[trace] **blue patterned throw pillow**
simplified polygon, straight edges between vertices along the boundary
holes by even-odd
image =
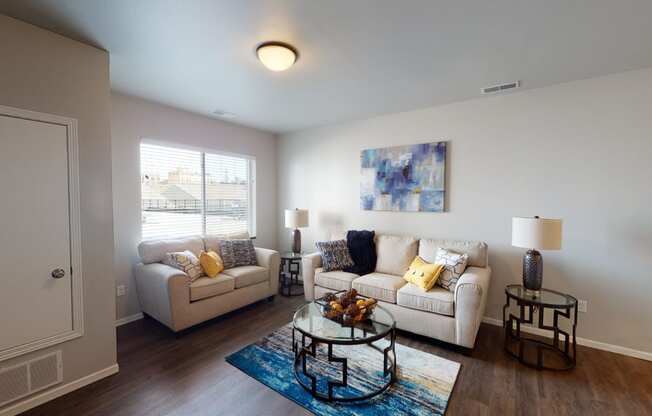
[[[232,240],[221,240],[218,242],[219,246],[220,256],[223,261],[225,269],[229,269],[234,267],[252,265],[257,265],[256,255],[252,240],[248,239],[237,239]]]
[[[354,264],[349,252],[346,240],[337,240],[335,241],[319,242],[315,243],[317,248],[321,254],[323,271],[325,272],[337,270],[342,270],[353,266]]]

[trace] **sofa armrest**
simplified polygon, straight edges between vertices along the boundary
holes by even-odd
[[[305,299],[309,301],[314,300],[314,279],[315,269],[316,269],[322,266],[322,260],[321,253],[317,252],[303,256],[302,261],[302,276],[304,291]]]
[[[274,250],[267,249],[261,248],[256,247],[255,249],[257,262],[259,266],[267,268],[269,273],[270,289],[273,294],[278,293],[279,276],[280,260],[280,256],[278,252]]]
[[[134,272],[138,297],[142,311],[153,317],[176,332],[180,326],[178,319],[189,306],[190,298],[187,273],[162,263],[140,264],[135,265]]]
[[[468,267],[458,281],[455,290],[456,344],[469,348],[473,348],[475,340],[479,327],[484,315],[487,300],[490,281],[491,271],[490,267]]]

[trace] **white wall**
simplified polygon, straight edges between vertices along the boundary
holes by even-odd
[[[78,119],[81,224],[84,309],[84,335],[80,338],[0,363],[8,366],[45,352],[60,349],[63,353],[63,371],[64,383],[69,383],[101,370],[115,368],[116,361],[115,316],[115,301],[113,295],[113,236],[111,190],[111,156],[109,58],[106,52],[0,14],[0,55],[2,59],[0,66],[0,104]],[[34,241],[34,255],[44,248]],[[12,317],[2,316],[0,322]]]
[[[256,157],[257,182],[256,191],[257,213],[257,237],[255,244],[261,247],[274,248],[276,244],[277,203],[276,198],[276,137],[272,134],[175,109],[118,93],[112,93],[112,114],[113,194],[115,246],[115,266],[116,284],[126,284],[127,296],[117,298],[116,318],[123,318],[140,312],[132,271],[133,265],[138,262],[137,246],[141,238],[139,145],[142,138],[152,139],[215,150],[249,155]]]
[[[304,249],[312,249],[315,240],[327,237],[329,229],[374,229],[379,232],[487,241],[493,273],[487,316],[501,318],[505,284],[519,283],[523,250],[511,247],[511,216],[559,217],[564,219],[563,251],[544,252],[544,286],[570,293],[588,301],[588,313],[580,314],[578,336],[643,351],[652,352],[652,302],[648,301],[652,292],[652,76],[652,69],[648,69],[476,100],[287,134],[279,139],[279,209],[293,207],[310,208],[311,226],[304,231]],[[364,149],[441,140],[449,141],[448,212],[442,214],[377,212],[363,211],[359,209],[360,151]],[[289,246],[289,233],[279,221],[279,246]]]

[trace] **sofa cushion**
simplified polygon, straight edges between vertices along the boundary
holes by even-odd
[[[165,258],[167,253],[176,252],[182,252],[186,250],[190,251],[198,257],[204,248],[204,240],[200,237],[190,237],[186,238],[172,239],[150,240],[141,242],[138,247],[139,255],[144,265],[158,262],[162,262]]]
[[[487,267],[487,253],[488,249],[486,243],[478,241],[450,240],[442,239],[420,239],[419,244],[418,255],[427,262],[434,263],[438,248],[441,248],[459,253],[469,254],[468,265],[478,267]]]
[[[220,256],[214,251],[210,250],[207,252],[203,250],[199,258],[201,266],[205,274],[210,277],[215,277],[224,270],[223,262]]]
[[[454,252],[444,249],[439,249],[435,258],[435,263],[444,265],[444,267],[436,283],[438,285],[452,292],[454,292],[459,279],[466,269],[468,261],[468,255]]]
[[[249,239],[250,237],[248,232],[241,233],[237,233],[218,235],[207,235],[203,238],[205,245],[206,251],[212,250],[218,253],[220,252],[219,241],[223,240],[244,239]]]
[[[383,273],[402,276],[408,269],[410,264],[417,254],[418,240],[412,237],[388,235],[377,235],[376,239],[377,261],[375,271],[379,273]]]
[[[252,239],[240,239],[236,240],[219,240],[219,247],[220,250],[219,254],[222,260],[225,269],[229,269],[240,266],[253,266],[257,265],[257,259],[255,250]]]
[[[219,295],[233,291],[235,288],[235,280],[233,277],[223,274],[219,274],[216,278],[202,277],[194,281],[190,286],[190,300],[195,301]]]
[[[398,290],[397,295],[397,304],[408,308],[436,313],[441,315],[454,316],[455,309],[454,300],[454,294],[443,288],[436,286],[429,291],[425,292],[415,284],[409,283]]]
[[[334,241],[330,241],[316,242],[315,244],[319,252],[321,253],[323,269],[327,272],[337,270],[343,270],[354,265],[353,261],[349,253],[347,244],[345,240],[336,240]]]
[[[188,278],[189,283],[193,282],[204,275],[199,259],[189,249],[182,252],[167,253],[162,262],[167,265],[176,268],[185,272]]]
[[[241,266],[225,270],[223,274],[229,275],[235,279],[235,289],[249,286],[269,280],[269,270],[260,266],[250,266]]]
[[[352,287],[352,281],[360,276],[356,274],[342,271],[337,271],[323,272],[323,268],[317,268],[315,271],[315,284],[321,287],[330,289],[335,291],[346,290],[350,290]]]
[[[402,277],[388,274],[379,273],[375,272],[358,278],[353,280],[352,287],[356,289],[361,295],[374,298],[383,301],[391,303],[396,303],[396,291],[406,284]]]
[[[405,275],[404,273],[403,279],[418,286],[425,292],[429,291],[435,284],[439,276],[443,269],[443,265],[439,264],[426,263],[421,257],[416,256]]]

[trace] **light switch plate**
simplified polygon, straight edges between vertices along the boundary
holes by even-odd
[[[116,288],[116,296],[121,297],[119,296],[124,296],[126,293],[126,285],[118,285]]]
[[[588,306],[588,302],[589,301],[585,300],[578,299],[578,311],[584,313],[588,312],[587,311]]]

